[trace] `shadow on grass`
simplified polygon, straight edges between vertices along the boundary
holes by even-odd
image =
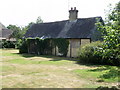
[[[38,55],[34,54],[22,53],[24,54],[18,53],[13,53],[19,55],[26,58],[39,57],[51,58],[53,56],[47,55]]]
[[[58,56],[50,55],[42,55],[30,54],[25,53],[23,54],[17,53],[13,53],[19,55],[26,58],[39,57],[47,58],[51,58],[53,59],[48,61],[55,61],[66,60],[73,61],[77,61],[77,59],[75,58],[62,57]]]
[[[90,71],[94,71],[92,72],[99,71],[110,70],[111,68],[111,66],[103,66],[105,67],[101,66],[96,69],[88,70]]]
[[[100,67],[104,65],[99,64],[87,63],[79,62],[79,59],[76,63],[76,64],[81,65],[83,65],[91,67]]]
[[[118,78],[120,76],[120,72],[119,67],[115,66],[111,66],[106,65],[99,67],[97,69],[87,70],[90,72],[97,72],[100,71],[98,72],[104,71],[108,71],[106,73],[101,75],[99,78],[104,79]]]
[[[120,75],[119,70],[118,68],[109,68],[109,72],[107,72],[99,77],[105,79],[115,78],[119,78]]]
[[[76,60],[78,59],[74,58],[62,57],[56,56],[51,57],[53,58],[53,59],[49,61],[58,61],[63,60],[74,61],[78,61]]]

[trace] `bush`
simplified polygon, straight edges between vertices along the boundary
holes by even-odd
[[[80,48],[79,54],[79,58],[78,63],[84,63],[97,64],[108,65],[112,65],[119,66],[120,64],[120,53],[119,49],[108,49],[104,50],[104,46],[105,42],[101,42],[97,41],[98,42],[93,42],[89,44],[87,44],[84,46]]]
[[[2,48],[15,48],[15,42],[13,41],[1,41],[2,45]]]
[[[99,87],[95,89],[97,90],[119,90],[119,87],[117,86],[108,87],[106,86],[99,86]]]
[[[27,40],[19,40],[18,44],[19,52],[20,53],[28,53],[28,45]]]
[[[102,59],[102,56],[99,55],[101,54],[96,52],[102,47],[102,42],[98,41],[97,42],[93,42],[89,44],[84,45],[86,46],[80,47],[79,54],[79,58],[78,63],[87,63],[100,64]]]
[[[103,53],[101,53],[103,61],[105,61],[105,64],[114,65],[118,65],[116,66],[120,65],[120,53],[119,49],[105,49],[104,51],[104,48],[101,52]]]

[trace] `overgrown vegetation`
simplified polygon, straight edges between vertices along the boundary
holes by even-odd
[[[0,41],[1,47],[2,48],[15,48],[15,44],[17,44],[13,41]]]
[[[103,39],[103,43],[102,45],[101,43],[99,48],[99,44],[92,44],[94,43],[85,46],[80,49],[80,58],[79,62],[80,61],[87,63],[102,64],[115,65],[119,66],[120,64],[120,2],[118,2],[118,3],[114,9],[111,12],[110,11],[108,16],[106,22],[104,25],[100,22],[96,23],[97,27],[98,30],[101,31]]]
[[[28,53],[28,43],[26,39],[20,40],[22,39],[20,39],[17,44],[18,45],[16,45],[18,49],[19,47],[19,53]]]
[[[61,38],[57,38],[59,39],[53,39],[54,45],[55,46],[57,46],[60,54],[61,53],[64,55],[62,56],[66,56],[68,51],[69,41],[67,39]]]
[[[101,48],[103,43],[104,42],[96,41],[98,42],[93,42],[89,44],[84,45],[83,47],[80,47],[79,54],[79,58],[78,63],[85,63],[98,64],[102,63],[102,60],[101,62],[102,58],[103,57],[99,57],[101,56],[96,54],[96,53],[99,47],[100,48]]]
[[[53,47],[51,43],[51,40],[49,39],[43,39],[38,38],[34,39],[27,39],[28,43],[29,46],[31,43],[36,43],[35,47],[36,46],[36,48],[35,48],[36,50],[36,54],[41,55],[50,55],[52,53],[52,49]],[[32,48],[33,48],[33,47],[32,46]]]
[[[31,48],[29,46],[30,44],[34,44],[36,48],[31,47],[34,49],[34,50],[36,54],[41,55],[51,55],[52,53],[52,49],[56,47],[58,47],[58,50],[60,54],[61,52],[62,56],[66,56],[67,55],[69,42],[68,40],[60,38],[56,39],[42,39],[38,38],[34,39],[27,38],[29,39],[26,39],[22,41],[20,39],[20,42],[18,44],[18,48],[20,49],[20,53],[28,53],[28,48]]]
[[[98,30],[101,31],[104,39],[104,43],[102,49],[97,53],[100,53],[102,55],[102,59],[108,63],[108,64],[115,65],[120,65],[120,3],[119,1],[116,5],[116,7],[110,12],[109,13],[106,23],[104,26],[99,22],[100,23],[97,23]]]

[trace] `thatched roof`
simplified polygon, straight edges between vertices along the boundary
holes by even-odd
[[[8,29],[1,23],[0,24],[0,39],[8,39],[13,32],[12,30]]]
[[[0,35],[0,37],[5,38],[9,38],[10,36],[13,32],[12,30],[8,29],[2,29],[1,33],[2,31],[2,35]]]
[[[32,25],[25,35],[25,38],[34,38],[38,37],[43,39],[44,38],[92,38],[93,34],[97,31],[96,29],[95,22],[96,24],[96,19],[102,20],[102,18],[100,17],[93,17],[91,18],[80,18],[76,20],[72,21],[67,20],[55,22],[46,23],[36,24]]]
[[[5,29],[7,29],[0,21],[0,30]]]

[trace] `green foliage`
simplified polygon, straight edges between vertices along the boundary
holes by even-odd
[[[32,43],[34,43],[36,48],[33,49],[37,49],[35,50],[36,54],[44,55],[49,54],[49,55],[52,54],[52,49],[57,46],[59,51],[59,53],[63,54],[63,56],[66,56],[67,55],[69,42],[68,40],[59,38],[60,39],[39,39],[41,38],[32,39],[28,38],[27,40],[21,41],[22,40],[18,41],[17,45],[21,52],[21,50],[24,52],[23,50],[27,51],[26,50],[25,48],[28,48],[28,44],[29,45]],[[33,48],[32,46],[31,48]]]
[[[66,56],[68,51],[69,41],[67,39],[59,38],[57,39],[53,39],[55,46],[57,46],[59,51],[59,53],[63,54],[63,56]]]
[[[119,73],[119,71],[118,67],[115,66],[103,65],[96,68],[88,69],[76,69],[72,71],[74,72],[81,78],[85,78],[89,80],[90,79],[94,80],[94,82],[108,82],[106,83],[114,82],[118,82],[118,78],[120,77],[118,71]]]
[[[42,23],[43,23],[43,21],[40,16],[39,16],[36,21],[37,24]]]
[[[111,79],[118,78],[119,74],[118,72],[118,68],[114,67],[108,67],[109,70],[110,71],[100,76],[100,78],[104,79],[108,79],[113,78]]]
[[[104,41],[104,43],[102,47],[104,47],[97,53],[100,53],[102,57],[102,60],[105,62],[107,63],[105,64],[118,65],[120,64],[120,2],[118,2],[118,3],[114,9],[112,10],[108,16],[108,20],[104,26],[99,22],[100,23],[97,23],[98,30],[102,32],[103,37]]]
[[[28,43],[26,39],[22,39],[24,40],[20,40],[18,45],[19,51],[19,53],[28,53]]]
[[[99,86],[99,87],[95,89],[97,90],[119,90],[119,87],[117,86],[113,86],[110,88],[111,87]]]
[[[2,48],[15,48],[15,42],[11,41],[1,41],[2,45]]]
[[[15,25],[10,25],[6,28],[13,30],[12,37],[18,39],[22,38],[23,36],[21,28]]]
[[[92,63],[97,64],[101,63],[101,59],[100,55],[95,52],[99,49],[97,48],[101,48],[103,43],[99,41],[95,42],[93,42],[89,44],[87,44],[80,48],[79,54],[79,58],[78,63]]]
[[[22,44],[22,39],[19,39],[16,41],[15,48],[19,49]]]
[[[37,42],[37,46],[39,54],[41,55],[46,54],[44,55],[48,54],[51,54],[52,53],[52,49],[51,40],[49,39],[44,39],[36,38],[35,42],[36,41]]]

